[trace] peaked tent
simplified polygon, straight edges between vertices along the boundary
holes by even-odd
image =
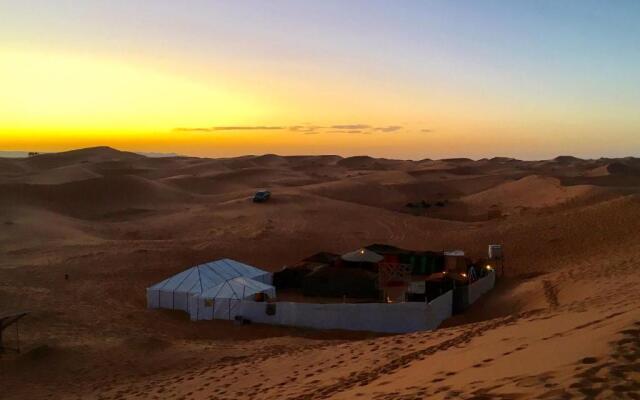
[[[275,298],[276,292],[275,287],[249,278],[241,277],[237,277],[224,282],[201,293],[189,298],[189,311],[192,320],[213,319],[234,319],[238,306],[242,300],[250,298],[258,293],[263,293],[270,298]]]
[[[258,293],[264,293],[270,297],[275,297],[275,289],[273,286],[248,278],[242,277],[238,277],[224,282],[199,294],[198,297],[213,299],[219,299],[223,298],[234,299],[244,299]]]
[[[149,308],[159,308],[176,309],[189,312],[189,297],[203,292],[208,289],[219,285],[231,279],[243,277],[267,284],[271,283],[272,277],[271,273],[230,259],[222,259],[192,267],[152,286],[147,289],[147,302]]]

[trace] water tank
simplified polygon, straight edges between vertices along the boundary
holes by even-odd
[[[502,259],[503,256],[502,245],[493,244],[488,246],[488,254],[490,259]]]

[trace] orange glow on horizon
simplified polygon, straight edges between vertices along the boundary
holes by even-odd
[[[539,132],[553,135],[558,148],[566,147],[569,153],[595,151],[603,144],[598,127],[605,123],[632,137],[633,126],[615,120],[599,121],[597,115],[587,117],[572,109],[541,113],[530,107],[505,114],[505,104],[498,97],[448,91],[446,87],[434,86],[429,97],[410,86],[388,90],[384,85],[378,86],[342,76],[318,77],[290,76],[263,76],[245,80],[247,72],[221,65],[209,74],[182,74],[145,64],[71,54],[0,49],[0,150],[57,151],[83,147],[106,145],[126,150],[163,152],[212,157],[264,153],[366,155],[401,158],[415,158],[456,156],[513,155],[514,149],[523,148],[532,154],[544,152],[548,142]],[[208,128],[216,126],[280,127],[274,130],[240,129],[229,131],[177,131],[176,128]],[[357,129],[332,131],[330,127],[338,124],[371,126],[365,133]],[[321,133],[309,134],[291,128],[300,125],[325,127]],[[382,127],[397,126],[398,131],[384,132]],[[586,145],[585,134],[591,141]]]

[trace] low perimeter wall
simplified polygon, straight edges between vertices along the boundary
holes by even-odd
[[[469,292],[468,297],[469,305],[473,304],[479,298],[484,294],[493,289],[495,285],[495,281],[496,277],[495,271],[492,270],[489,274],[473,283],[469,287]]]
[[[239,305],[236,315],[241,316],[255,323],[259,323],[321,329],[334,329],[388,333],[402,333],[436,329],[442,321],[450,317],[452,313],[453,292],[449,291],[428,303],[411,302],[397,303],[325,304],[287,302],[261,303],[250,301],[242,301]],[[267,315],[267,304],[275,305],[275,314]]]
[[[491,290],[492,290],[495,285],[496,273],[492,270],[489,274],[467,286],[456,287],[454,290],[453,308],[454,312],[461,312],[463,311],[477,301],[482,295]]]

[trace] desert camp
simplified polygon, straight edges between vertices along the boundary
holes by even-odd
[[[121,399],[183,397],[190,400],[323,397],[341,399],[397,396],[445,398],[455,389],[466,399],[486,392],[496,396],[512,392],[533,399],[558,389],[580,399],[582,389],[601,388],[606,396],[633,391],[634,347],[640,298],[637,237],[640,206],[635,190],[637,159],[519,161],[510,159],[407,161],[319,156],[256,156],[226,159],[182,157],[152,158],[106,148],[95,148],[16,159],[2,159],[0,174],[0,240],[4,250],[0,259],[0,315],[29,314],[3,330],[4,355],[0,356],[0,381],[8,399]],[[435,205],[435,199],[449,199],[445,206],[426,209],[423,216],[406,212],[403,205],[418,198]],[[255,191],[268,186],[273,196],[264,203],[253,203]],[[500,208],[501,216],[488,215],[488,208]],[[609,383],[597,381],[605,373]]]
[[[404,333],[420,330],[434,329],[453,314],[462,312],[495,285],[496,276],[493,265],[502,264],[502,246],[489,245],[490,260],[481,259],[475,262],[465,257],[463,251],[411,251],[384,244],[374,244],[339,255],[323,252],[309,256],[293,267],[284,267],[274,274],[230,259],[219,260],[190,268],[146,289],[148,308],[161,308],[186,311],[192,320],[209,320],[214,319],[233,320],[243,323],[259,323],[321,329],[361,330],[385,333]]]
[[[640,0],[164,0],[0,0],[0,400],[640,400]]]

